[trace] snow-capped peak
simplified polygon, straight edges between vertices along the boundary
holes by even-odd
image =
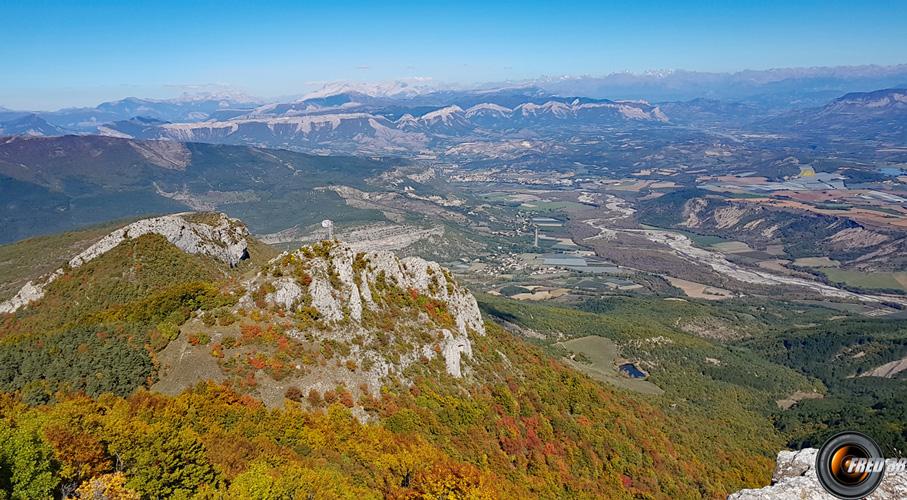
[[[240,91],[230,90],[217,90],[219,91],[185,92],[178,97],[168,100],[168,102],[179,103],[187,103],[207,101],[221,101],[222,104],[241,103],[257,103],[262,102],[262,99],[251,96]]]
[[[439,120],[446,123],[456,114],[463,113],[463,109],[456,105],[451,105],[425,114],[420,118],[424,121],[434,121]]]
[[[466,116],[469,117],[484,112],[489,112],[493,114],[506,115],[511,113],[512,109],[493,103],[480,103],[468,108],[465,112]]]
[[[414,84],[407,81],[400,81],[371,83],[349,82],[334,82],[326,84],[322,88],[304,95],[299,101],[329,97],[346,93],[356,93],[374,97],[410,97],[436,90],[436,87],[428,84],[423,80],[417,80]]]
[[[532,103],[525,103],[518,106],[514,111],[519,109],[524,116],[534,115],[540,112],[551,113],[560,117],[565,116],[574,110],[571,106],[558,101],[549,101],[539,105]]]

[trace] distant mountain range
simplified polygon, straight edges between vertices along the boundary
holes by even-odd
[[[150,124],[147,120],[107,124],[100,132],[140,139],[166,139],[190,142],[205,142],[310,149],[329,147],[333,150],[389,152],[396,151],[417,152],[428,145],[471,136],[493,136],[528,129],[536,130],[556,128],[560,131],[605,126],[623,126],[633,122],[659,124],[668,119],[657,107],[644,102],[628,102],[550,97],[540,99],[520,94],[524,99],[515,99],[512,94],[484,96],[485,100],[465,108],[455,103],[436,108],[420,105],[412,106],[384,107],[373,99],[360,99],[361,95],[336,95],[330,103],[321,98],[259,108],[249,114],[222,121]],[[476,100],[474,96],[461,96],[460,101],[465,103]]]
[[[261,105],[228,101],[197,100],[191,101],[160,101],[131,98],[102,104],[94,108],[69,109],[48,113],[17,114],[9,111],[4,116],[10,121],[0,121],[6,135],[55,135],[87,133],[142,139],[164,139],[235,144],[250,144],[307,149],[329,144],[336,150],[346,143],[351,151],[413,149],[446,137],[519,130],[523,128],[553,126],[568,129],[591,126],[618,125],[628,122],[666,122],[667,118],[657,107],[642,101],[621,101],[555,96],[535,87],[486,91],[439,91],[428,93],[397,93],[377,92],[373,95],[355,91],[337,93],[321,92],[293,102]]]
[[[213,96],[203,96],[198,98],[191,97],[168,100],[142,99],[132,97],[116,101],[102,103],[95,107],[85,108],[70,108],[49,112],[38,112],[16,111],[0,108],[0,123],[4,123],[31,115],[37,116],[45,121],[70,133],[94,133],[105,123],[129,119],[139,116],[165,121],[199,121],[211,119],[227,119],[250,111],[261,103]]]
[[[734,129],[818,137],[822,133],[858,140],[880,138],[903,145],[907,119],[903,98],[907,84],[907,65],[884,67],[808,68],[718,74],[672,71],[638,75],[617,74],[599,78],[551,78],[501,87],[468,90],[444,89],[425,83],[394,82],[390,84],[332,84],[294,101],[264,103],[244,96],[214,96],[161,100],[131,98],[103,103],[93,108],[73,108],[51,112],[29,113],[0,109],[0,135],[55,136],[69,134],[94,134],[133,139],[254,145],[318,153],[393,154],[417,154],[466,142],[543,136],[548,138],[649,127],[671,126]],[[644,96],[652,100],[625,99]]]
[[[866,65],[862,66],[793,68],[761,70],[749,70],[732,73],[712,73],[677,70],[650,72],[641,74],[617,73],[601,77],[551,77],[525,82],[553,93],[617,99],[646,99],[654,102],[669,101],[683,101],[701,98],[744,102],[775,108],[819,106],[834,98],[847,93],[886,88],[907,87],[907,64],[889,66]]]
[[[36,114],[26,114],[26,115],[7,121],[0,123],[0,135],[8,135],[12,136],[16,135],[31,136],[56,136],[65,134],[66,130],[60,127],[51,124]]]

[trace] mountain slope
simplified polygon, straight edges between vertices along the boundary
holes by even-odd
[[[36,114],[31,114],[8,121],[0,123],[0,136],[4,135],[41,136],[54,136],[63,135],[67,132],[62,128],[51,124]]]
[[[34,113],[40,118],[55,127],[80,133],[96,133],[99,127],[105,123],[126,120],[139,116],[165,121],[200,121],[245,113],[255,108],[258,104],[251,98],[240,96],[220,96],[212,94],[204,94],[195,96],[185,96],[181,98],[160,100],[131,97],[115,101],[104,102],[95,107],[67,108],[55,111]],[[0,110],[0,114],[14,117],[25,113]]]
[[[259,232],[273,232],[297,225],[309,225],[320,221],[310,208],[331,209],[335,220],[375,220],[375,212],[348,207],[334,192],[313,190],[334,183],[366,189],[365,179],[379,174],[398,163],[391,160],[376,160],[340,157],[322,157],[252,148],[178,143],[170,141],[140,141],[98,136],[67,136],[55,138],[30,138],[16,137],[0,139],[0,204],[3,208],[0,218],[0,241],[7,242],[31,236],[81,227],[111,219],[190,209],[203,210],[223,208],[233,215],[243,217]]]
[[[13,244],[0,245],[0,302],[11,298],[28,280],[34,280],[59,268],[76,255],[98,241],[103,236],[124,225],[126,221],[115,221],[75,231],[23,240]],[[34,259],[38,255],[41,259]]]
[[[162,237],[188,254],[201,254],[210,256],[232,267],[238,265],[240,261],[249,257],[246,240],[248,230],[236,220],[217,215],[207,216],[185,213],[143,220],[127,225],[108,234],[69,260],[64,266],[50,274],[42,281],[28,281],[15,296],[8,300],[0,303],[0,313],[10,313],[27,306],[32,302],[42,300],[44,296],[44,290],[65,275],[67,269],[73,270],[103,255],[128,240],[149,235]]]
[[[16,495],[45,496],[112,485],[147,496],[204,494],[243,497],[263,489],[286,496],[374,497],[445,496],[481,498],[544,497],[716,497],[766,480],[772,460],[749,449],[697,434],[704,420],[673,417],[641,397],[593,382],[479,317],[475,300],[439,266],[417,259],[400,260],[386,252],[353,252],[343,244],[323,242],[262,262],[251,244],[252,258],[235,267],[171,242],[164,230],[126,239],[80,266],[64,269],[40,300],[0,318],[0,400],[0,431],[5,443],[31,443],[3,448],[0,458],[14,473],[8,487]],[[153,393],[181,365],[206,384],[183,379],[187,390],[172,386],[173,397]],[[216,214],[179,215],[189,224],[214,227],[226,219]],[[208,368],[220,370],[223,376],[202,377]],[[28,466],[46,472],[29,476]],[[23,450],[38,450],[27,461]]]
[[[889,371],[877,369],[886,366],[894,366],[907,357],[907,331],[902,320],[860,319],[839,321],[798,331],[786,331],[765,337],[746,340],[742,344],[776,362],[793,368],[808,376],[821,380],[828,390],[825,398],[805,401],[781,415],[776,424],[789,438],[788,444],[795,449],[820,446],[825,440],[837,433],[874,425],[887,430],[873,437],[888,455],[898,456],[907,444],[907,422],[903,417],[907,409],[907,402],[903,397],[907,373],[896,369]]]
[[[763,250],[773,244],[783,244],[785,252],[793,258],[808,257],[826,257],[840,261],[845,268],[869,270],[900,270],[904,264],[903,249],[907,244],[900,232],[878,227],[869,227],[844,217],[774,207],[738,200],[728,200],[709,195],[706,191],[692,189],[676,191],[639,204],[639,221],[659,227],[681,229],[745,242],[754,249]]]
[[[835,100],[824,108],[824,113],[853,113],[862,114],[868,112],[878,115],[884,115],[907,111],[907,89],[884,89],[871,92],[859,92],[847,94]]]
[[[894,88],[867,92],[857,92],[844,95],[819,108],[810,108],[784,113],[775,118],[759,122],[758,126],[794,132],[818,141],[834,141],[843,139],[853,141],[862,141],[872,144],[902,146],[907,143],[907,89]]]
[[[481,136],[503,136],[526,129],[544,128],[550,133],[558,135],[578,130],[637,126],[641,124],[657,125],[668,121],[668,117],[657,107],[644,102],[615,101],[560,97],[529,92],[474,92],[429,94],[407,99],[378,98],[355,93],[345,93],[288,103],[263,106],[246,115],[220,121],[190,122],[137,127],[131,122],[106,124],[101,130],[103,134],[128,136],[140,139],[165,139],[226,144],[251,144],[307,151],[323,150],[361,153],[390,153],[406,155],[416,154],[431,146]],[[458,102],[469,103],[465,109]]]

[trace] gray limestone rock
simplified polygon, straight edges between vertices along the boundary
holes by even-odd
[[[771,485],[757,489],[745,489],[730,495],[728,500],[785,500],[789,499],[808,500],[833,500],[835,497],[826,492],[819,482],[815,469],[815,463],[818,449],[808,448],[798,451],[779,451]],[[894,473],[885,475],[879,487],[867,498],[871,500],[898,499],[907,498],[907,473]]]
[[[469,334],[485,335],[485,329],[476,300],[468,291],[457,284],[446,270],[436,263],[413,257],[401,259],[389,251],[356,252],[348,245],[335,242],[322,242],[317,245],[282,254],[270,262],[271,273],[263,272],[248,286],[248,291],[241,304],[251,304],[251,293],[268,282],[274,290],[265,297],[273,305],[300,311],[308,304],[316,310],[323,325],[342,324],[344,328],[365,329],[362,323],[365,311],[381,307],[375,295],[379,282],[405,290],[412,290],[443,303],[455,321],[456,329],[440,329],[440,355],[444,358],[447,372],[456,377],[462,377],[461,360],[473,356]],[[400,364],[416,362],[421,355],[430,359],[437,355],[432,345],[425,345],[406,357]],[[378,372],[386,374],[390,368],[380,363]],[[296,281],[301,276],[308,276],[307,283],[303,284]]]
[[[76,268],[107,253],[126,240],[148,234],[158,234],[186,253],[208,255],[230,265],[234,266],[247,255],[247,243],[248,229],[239,221],[218,213],[204,214],[203,222],[193,221],[192,213],[187,212],[140,220],[112,232],[71,259],[68,264],[72,268]],[[24,285],[14,297],[0,304],[0,313],[11,313],[44,296],[44,288],[62,275],[64,270],[59,269],[37,282],[30,281]]]

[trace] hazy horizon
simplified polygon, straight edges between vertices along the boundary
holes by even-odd
[[[561,75],[541,74],[536,77],[517,80],[460,82],[438,81],[428,77],[404,77],[386,80],[331,80],[303,82],[298,91],[266,95],[256,93],[242,87],[219,83],[185,84],[167,84],[156,86],[126,84],[94,87],[82,89],[65,89],[58,97],[72,100],[56,106],[49,104],[44,105],[20,106],[0,101],[0,108],[19,111],[48,112],[72,108],[93,107],[103,103],[132,98],[164,101],[203,96],[233,97],[239,99],[247,98],[262,103],[276,102],[301,98],[307,94],[336,86],[388,86],[394,84],[403,84],[426,91],[451,89],[468,90],[530,86],[544,81],[565,80],[600,79],[624,75],[639,77],[680,73],[711,75],[733,75],[751,72],[787,71],[828,69],[832,70],[866,68],[886,69],[907,67],[907,63],[885,64],[870,64],[859,65],[752,68],[718,72],[701,71],[679,68],[650,69],[636,72],[625,71],[597,74],[565,74]]]
[[[671,68],[700,72],[729,72],[778,68],[903,64],[907,45],[902,26],[907,25],[907,6],[875,2],[852,9],[842,2],[767,2],[727,5],[700,2],[638,2],[628,6],[585,2],[553,6],[541,2],[493,3],[464,2],[451,7],[402,2],[374,5],[362,1],[328,5],[270,4],[264,7],[238,2],[195,2],[189,5],[171,1],[140,5],[100,1],[85,7],[54,1],[5,5],[5,25],[0,37],[0,55],[5,62],[5,80],[0,86],[0,106],[16,109],[46,110],[89,105],[130,96],[169,98],[197,88],[226,87],[264,98],[305,93],[328,81],[379,82],[419,78],[460,85],[527,80],[544,75],[597,75]]]

